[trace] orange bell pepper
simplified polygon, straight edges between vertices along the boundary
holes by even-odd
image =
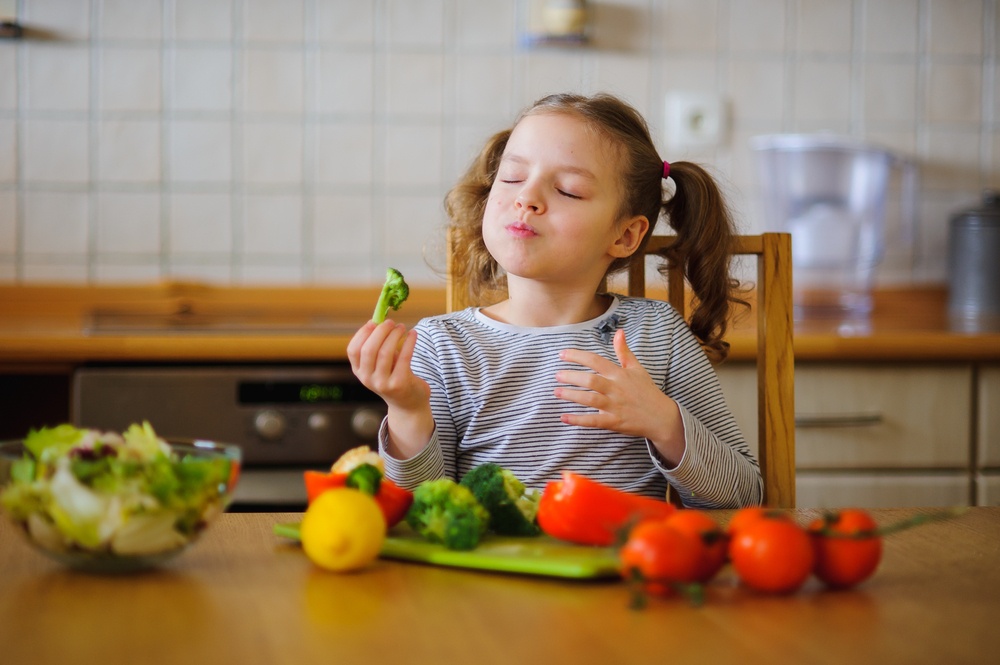
[[[382,511],[388,527],[392,527],[404,518],[413,500],[412,492],[399,487],[390,480],[383,477],[380,482],[378,490],[374,497]],[[348,473],[336,473],[307,470],[303,473],[308,502],[311,503],[314,499],[327,490],[347,486]]]
[[[584,545],[607,546],[613,545],[622,535],[622,531],[637,522],[648,519],[662,519],[676,511],[676,507],[666,502],[622,491],[570,471],[563,471],[561,480],[548,482],[541,497],[537,516],[538,524],[545,533],[556,538]]]

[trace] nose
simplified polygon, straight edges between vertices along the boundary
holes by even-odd
[[[534,214],[541,214],[544,210],[544,203],[543,199],[539,194],[536,187],[526,183],[521,189],[515,200],[515,207],[526,212],[530,212]]]

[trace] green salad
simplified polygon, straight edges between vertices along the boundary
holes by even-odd
[[[238,472],[238,461],[218,454],[203,455],[193,446],[187,454],[169,446],[147,422],[133,425],[121,434],[62,425],[31,431],[23,441],[24,455],[11,463],[8,483],[0,496],[0,504],[16,522],[22,525],[36,544],[50,551],[79,551],[122,556],[155,554],[184,547],[206,524],[213,515],[224,510],[231,478]]]

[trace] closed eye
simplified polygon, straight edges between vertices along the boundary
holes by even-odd
[[[582,199],[582,197],[565,191],[557,188],[557,191],[562,195],[569,198],[574,199],[578,199],[576,200]]]

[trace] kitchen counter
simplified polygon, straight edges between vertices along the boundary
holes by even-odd
[[[192,549],[160,570],[128,576],[93,576],[64,569],[28,547],[6,520],[0,523],[0,648],[5,663],[195,664],[420,663],[574,663],[726,662],[733,663],[987,663],[1000,651],[1000,507],[976,508],[948,521],[927,524],[887,537],[882,564],[875,576],[853,591],[826,591],[813,579],[791,596],[760,596],[739,586],[727,568],[709,587],[700,608],[681,598],[652,598],[644,610],[630,609],[628,589],[618,580],[580,581],[468,571],[379,559],[363,572],[332,574],[313,566],[299,548],[271,534],[273,523],[299,519],[297,514],[225,514]],[[912,515],[914,510],[886,509],[872,512],[881,525]],[[817,513],[800,509],[795,516],[803,524]]]
[[[379,288],[229,288],[187,283],[167,283],[150,286],[92,287],[48,286],[0,286],[0,368],[71,366],[88,362],[327,362],[344,360],[348,342],[355,329],[369,318]],[[1000,361],[1000,333],[968,334],[949,331],[945,311],[947,294],[945,288],[929,287],[876,292],[875,314],[864,326],[846,326],[837,322],[815,321],[795,327],[796,360],[941,361]],[[444,311],[444,289],[413,289],[410,299],[394,317],[409,325],[422,317]],[[730,336],[733,360],[751,360],[755,353],[753,316],[742,316]]]

